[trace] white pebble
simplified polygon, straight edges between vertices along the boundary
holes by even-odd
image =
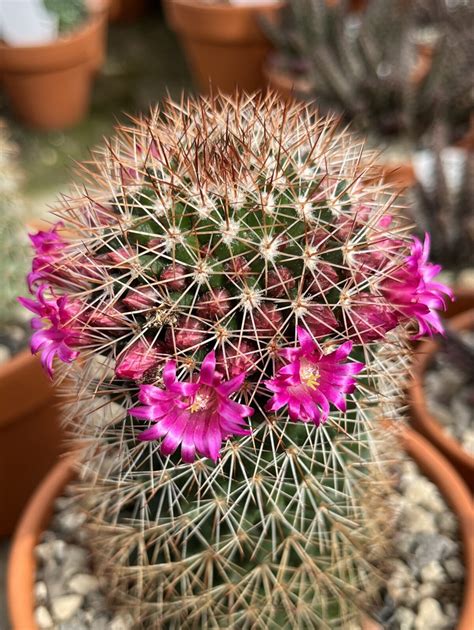
[[[11,353],[7,346],[1,345],[0,345],[0,364],[5,363],[11,358]]]
[[[35,611],[35,620],[39,628],[53,628],[53,621],[49,612],[45,606],[38,606]]]
[[[446,572],[451,579],[455,581],[463,579],[465,570],[464,571],[464,566],[460,559],[456,557],[452,557],[445,560],[443,564]]]
[[[394,615],[394,620],[397,624],[397,628],[400,630],[413,630],[416,616],[414,612],[408,608],[402,607],[398,607]]]
[[[42,603],[47,599],[48,593],[47,587],[44,581],[39,581],[35,583],[34,592],[35,590],[35,598],[38,603]]]
[[[440,630],[447,624],[447,618],[442,609],[438,601],[433,598],[425,598],[419,603],[418,612],[415,622],[415,630]]]
[[[65,621],[71,618],[81,606],[83,601],[83,596],[76,594],[72,594],[59,597],[52,601],[52,609],[54,617],[58,621]]]
[[[77,574],[69,580],[69,585],[70,589],[76,593],[83,595],[86,595],[92,591],[99,590],[99,583],[98,579],[94,576],[89,574]]]
[[[445,578],[445,574],[441,565],[436,561],[432,561],[427,564],[421,568],[420,573],[421,578],[422,582],[426,583],[439,584],[443,583]]]

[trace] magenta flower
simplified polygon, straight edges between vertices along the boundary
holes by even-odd
[[[31,326],[35,331],[31,339],[31,350],[33,354],[41,352],[41,362],[51,378],[53,374],[53,361],[56,355],[64,363],[71,363],[78,355],[78,346],[87,343],[87,339],[78,326],[77,318],[81,309],[80,304],[68,302],[66,296],[46,298],[45,293],[50,291],[50,287],[42,284],[36,291],[36,301],[28,298],[18,298],[19,302],[25,307],[37,315],[31,322]]]
[[[57,231],[64,226],[62,222],[57,222],[49,231],[39,231],[35,234],[28,234],[35,252],[32,263],[32,271],[27,275],[27,280],[30,290],[39,279],[49,278],[51,274],[55,272],[55,264],[66,244],[66,242]]]
[[[190,382],[181,382],[176,379],[176,362],[171,360],[166,363],[163,373],[164,389],[149,385],[140,386],[139,400],[144,406],[133,407],[130,411],[131,415],[143,420],[153,420],[155,424],[140,434],[139,439],[147,441],[161,439],[161,453],[166,456],[171,455],[181,444],[181,458],[188,463],[194,462],[196,453],[216,461],[219,457],[222,441],[233,435],[247,435],[251,432],[245,426],[243,419],[253,414],[253,409],[231,400],[230,396],[241,388],[245,378],[245,372],[226,382],[222,382],[222,375],[216,371],[216,359],[213,351],[204,358],[198,380]]]
[[[353,376],[363,370],[364,364],[355,362],[343,363],[352,350],[352,342],[347,341],[328,354],[324,354],[318,345],[303,327],[296,327],[300,347],[283,349],[279,352],[289,363],[280,369],[274,378],[265,382],[265,386],[274,393],[267,406],[269,411],[276,411],[287,405],[291,420],[312,421],[318,425],[327,419],[331,403],[342,412],[346,409],[345,394],[354,392],[356,380]]]
[[[120,378],[135,380],[142,378],[146,372],[156,366],[159,361],[159,352],[160,348],[153,348],[144,340],[140,338],[128,348],[117,363],[115,369],[116,375]]]
[[[429,263],[430,237],[426,233],[423,245],[418,238],[414,237],[410,254],[405,260],[405,264],[398,269],[382,282],[380,287],[386,298],[393,306],[399,316],[403,319],[416,319],[418,323],[418,331],[414,338],[418,338],[425,335],[431,336],[433,332],[444,334],[444,329],[437,311],[446,309],[446,298],[453,300],[453,294],[450,288],[441,283],[432,281],[441,272],[441,266]]]

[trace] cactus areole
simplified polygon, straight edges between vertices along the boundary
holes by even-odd
[[[443,330],[435,310],[452,297],[449,289],[433,280],[439,269],[427,261],[429,245],[413,241],[395,198],[380,180],[360,141],[306,105],[282,104],[272,94],[261,96],[211,97],[170,102],[118,132],[85,169],[85,186],[64,199],[57,212],[60,222],[48,232],[31,237],[36,253],[28,283],[34,296],[20,301],[35,314],[32,350],[39,353],[46,369],[60,378],[66,371],[70,402],[66,415],[85,452],[82,462],[83,497],[89,513],[97,572],[106,575],[117,605],[131,611],[140,627],[324,628],[344,625],[375,588],[374,567],[385,552],[387,517],[382,417],[399,417],[403,379],[408,369],[407,341],[412,333],[429,334]]]

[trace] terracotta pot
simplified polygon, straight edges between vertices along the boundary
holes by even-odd
[[[73,468],[71,460],[64,460],[56,465],[38,489],[26,509],[15,534],[10,555],[8,570],[8,601],[13,630],[37,630],[34,618],[34,586],[36,571],[35,546],[42,532],[47,525],[52,513],[54,500],[73,477]],[[461,538],[464,546],[465,567],[466,571],[464,590],[465,595],[457,630],[472,630],[471,621],[474,616],[474,602],[473,598],[474,580],[474,514],[470,500],[469,492],[455,471],[439,452],[419,435],[407,428],[402,438],[405,447],[409,455],[416,461],[423,473],[435,483],[446,500],[456,514],[459,521]],[[364,630],[371,630],[377,627],[371,620],[364,623]]]
[[[17,117],[29,126],[44,130],[61,129],[75,125],[86,115],[89,105],[93,76],[103,62],[105,55],[106,23],[106,12],[92,12],[86,25],[78,30],[48,45],[19,47],[0,44],[0,71],[3,77],[3,83],[10,105]]]
[[[413,377],[409,392],[410,410],[413,426],[437,447],[460,473],[470,487],[474,489],[474,458],[465,451],[456,439],[448,435],[436,418],[429,412],[424,390],[424,378],[429,365],[434,359],[439,346],[437,342],[432,340],[422,341],[418,347],[414,366]],[[457,331],[461,330],[474,329],[474,308],[452,318],[449,323],[450,327]]]
[[[40,481],[57,460],[60,450],[62,435],[56,405],[57,401],[50,383],[44,373],[38,359],[25,350],[0,367],[0,537],[9,535],[13,532],[18,518],[28,499]]]
[[[144,12],[146,4],[146,0],[111,0],[109,15],[111,21],[132,22],[140,18]]]
[[[63,459],[53,468],[38,488],[28,504],[15,533],[11,549],[9,560],[7,581],[9,612],[13,630],[38,630],[34,615],[35,605],[34,587],[36,576],[36,568],[35,547],[42,532],[47,526],[52,515],[54,501],[61,493],[66,485],[73,477],[73,467],[70,459]]]
[[[237,87],[249,93],[264,87],[263,64],[272,46],[258,23],[259,15],[275,21],[283,3],[271,5],[235,6],[227,4],[206,4],[197,0],[165,0],[164,5],[166,19],[171,28],[177,33],[182,43],[189,64],[198,86],[202,92],[207,93],[212,89],[230,93]]]
[[[289,72],[285,72],[279,68],[270,60],[265,64],[263,69],[266,85],[285,101],[290,101],[294,99],[307,100],[311,100],[311,85],[309,81],[303,77],[298,77],[294,76]]]

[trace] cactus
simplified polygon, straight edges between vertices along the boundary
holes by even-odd
[[[36,255],[29,279],[35,298],[20,300],[41,318],[31,342],[49,372],[64,380],[69,401],[65,417],[81,447],[78,496],[87,513],[94,563],[115,605],[130,612],[137,627],[202,628],[345,628],[360,607],[368,606],[381,578],[392,523],[388,461],[397,458],[390,431],[380,420],[401,417],[400,397],[409,362],[407,335],[416,320],[422,333],[442,329],[434,307],[443,306],[450,289],[433,282],[425,244],[410,239],[409,228],[360,141],[306,105],[283,104],[272,94],[264,96],[209,97],[171,102],[123,128],[82,168],[86,186],[64,200],[57,210],[61,223],[35,238]]]
[[[280,27],[267,23],[266,28],[281,53],[282,63],[305,74],[312,87],[310,98],[318,97],[322,107],[337,110],[364,130],[385,138],[395,135],[406,135],[418,145],[435,120],[444,119],[449,129],[451,142],[465,133],[474,103],[470,81],[466,79],[472,69],[474,44],[471,27],[474,7],[468,3],[418,2],[369,0],[362,11],[353,12],[348,2],[327,2],[323,0],[303,0],[288,3],[284,11]]]
[[[43,3],[46,10],[56,16],[58,20],[58,31],[61,33],[66,33],[73,30],[85,21],[87,14],[87,7],[86,0],[69,0],[65,3],[64,0],[43,0]]]
[[[19,314],[16,298],[25,285],[25,276],[28,266],[28,253],[26,233],[23,228],[22,220],[21,205],[18,200],[18,189],[20,182],[20,173],[16,160],[17,147],[12,143],[5,123],[0,120],[0,249],[2,253],[0,261],[0,276],[2,280],[0,287],[0,329],[15,322]]]
[[[413,158],[414,169],[417,180],[412,192],[412,210],[420,231],[429,231],[432,235],[433,258],[450,270],[458,271],[470,265],[474,243],[474,151],[470,148],[453,147],[446,144],[444,131],[439,128],[434,132],[434,142],[432,148],[415,154]]]

